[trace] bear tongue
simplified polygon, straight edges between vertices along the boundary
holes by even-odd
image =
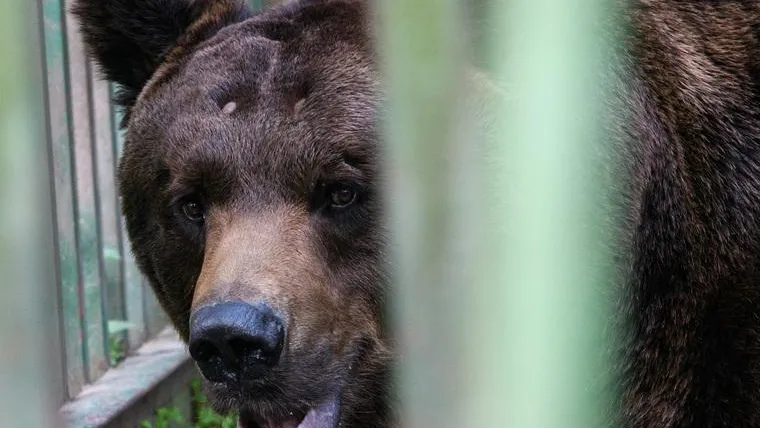
[[[238,428],[299,428],[302,419],[294,416],[281,420],[276,421],[259,418],[252,418],[253,420],[241,416],[238,420]]]
[[[333,428],[337,426],[338,422],[338,409],[337,400],[332,400],[330,401],[310,410],[297,428]]]
[[[337,425],[338,419],[338,407],[336,401],[330,401],[308,411],[305,416],[292,416],[282,420],[275,421],[256,418],[256,424],[260,428],[333,428]],[[238,428],[252,428],[249,423],[244,422],[244,418],[240,417],[238,424]]]

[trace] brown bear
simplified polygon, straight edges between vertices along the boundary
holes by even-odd
[[[77,0],[74,5],[90,53],[107,78],[121,87],[118,100],[125,110],[126,143],[118,172],[123,211],[135,257],[201,370],[212,403],[220,411],[239,410],[241,427],[359,428],[396,426],[389,378],[394,350],[383,318],[387,283],[381,190],[379,113],[384,99],[367,3],[356,0],[300,0],[253,13],[242,0]],[[620,192],[627,206],[621,248],[624,292],[620,309],[626,320],[620,375],[622,393],[618,424],[629,427],[760,427],[760,3],[743,0],[633,0],[615,2],[629,27],[621,53],[623,68],[615,77],[623,103],[614,137],[629,178]]]
[[[118,175],[127,229],[136,259],[201,370],[209,397],[219,411],[239,410],[242,427],[384,427],[389,425],[388,386],[390,351],[382,320],[385,283],[378,176],[378,125],[376,119],[380,92],[372,44],[365,27],[366,11],[362,3],[347,1],[293,3],[254,15],[242,0],[87,0],[75,4],[89,49],[108,79],[122,86],[118,99],[125,108],[126,138]]]

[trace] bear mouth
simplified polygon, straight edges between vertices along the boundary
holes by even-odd
[[[238,420],[238,428],[333,428],[337,427],[339,420],[339,408],[337,399],[333,399],[309,410],[305,412],[294,412],[287,416],[278,418],[266,417],[261,416],[248,411],[241,411]]]

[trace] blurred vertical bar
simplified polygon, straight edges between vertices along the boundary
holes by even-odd
[[[52,214],[48,148],[45,137],[46,123],[43,106],[41,19],[40,3],[23,0],[3,0],[0,4],[0,50],[4,63],[0,70],[0,195],[3,202],[0,206],[0,268],[3,280],[0,292],[0,410],[6,425],[24,427],[55,427],[55,401],[60,398],[62,384],[54,382],[61,374],[54,361],[58,347],[58,324],[56,308],[55,263]]]
[[[497,76],[510,90],[497,109],[496,140],[491,148],[487,178],[499,203],[488,202],[489,233],[482,249],[483,262],[470,299],[468,329],[472,336],[468,348],[469,361],[468,418],[474,426],[577,428],[610,426],[608,415],[615,392],[611,388],[612,367],[608,358],[611,345],[608,327],[612,319],[614,284],[612,252],[615,213],[611,201],[615,163],[612,159],[615,142],[608,136],[614,64],[610,54],[620,27],[614,24],[613,1],[593,0],[570,2],[563,0],[518,0],[495,3],[490,57]]]
[[[73,397],[80,391],[85,383],[82,313],[79,291],[80,278],[76,231],[76,199],[71,131],[68,72],[68,58],[63,0],[42,0],[47,89],[48,124],[51,152],[51,171],[55,196],[55,205],[60,294],[65,352],[66,385],[68,397]]]
[[[464,41],[459,2],[454,0],[390,0],[377,3],[386,74],[390,90],[390,110],[387,118],[389,202],[391,224],[393,228],[393,251],[396,285],[393,300],[397,316],[396,323],[404,360],[398,375],[402,389],[400,400],[404,407],[403,426],[419,428],[471,426],[462,419],[459,392],[463,378],[461,314],[458,309],[463,282],[464,260],[457,257],[463,243],[456,234],[458,214],[466,200],[457,200],[455,174],[462,172],[456,155],[460,150],[457,100],[464,94],[461,82]]]
[[[609,90],[603,72],[611,70],[608,54],[613,32],[603,34],[602,27],[613,22],[607,1],[519,0],[492,3],[496,9],[483,13],[495,27],[488,42],[490,62],[500,83],[492,85],[471,69],[465,72],[468,89],[463,92],[459,77],[465,34],[456,2],[435,0],[389,0],[380,4],[383,51],[390,92],[388,120],[389,203],[394,257],[396,326],[403,356],[399,374],[404,427],[501,427],[582,428],[610,426],[605,418],[614,391],[608,390],[611,368],[607,359],[610,346],[605,328],[611,319],[612,267],[610,234],[615,216],[607,198],[612,187],[610,141],[604,137],[608,119],[602,107]],[[492,111],[476,111],[470,101],[482,95],[495,101]],[[476,87],[509,88],[503,95],[473,94],[470,88]],[[491,122],[492,130],[476,130],[480,122]]]
[[[93,124],[91,75],[82,40],[76,25],[66,25],[70,98],[72,132],[74,153],[77,225],[77,246],[79,255],[80,279],[80,300],[84,329],[83,340],[85,347],[85,366],[88,382],[94,381],[108,369],[108,362],[106,354],[107,342],[105,337],[106,323],[103,315],[104,303],[101,284],[103,279],[101,263],[99,209],[92,138],[94,134],[92,130]],[[67,13],[63,18],[69,24],[75,24],[75,18]],[[71,0],[64,1],[65,8],[71,7]]]

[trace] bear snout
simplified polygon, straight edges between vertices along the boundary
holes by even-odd
[[[190,319],[189,351],[203,375],[208,381],[230,384],[235,384],[241,381],[253,381],[265,378],[278,361],[283,348],[285,337],[285,324],[269,305],[261,302],[254,304],[238,301],[232,301],[205,305],[195,310]]]

